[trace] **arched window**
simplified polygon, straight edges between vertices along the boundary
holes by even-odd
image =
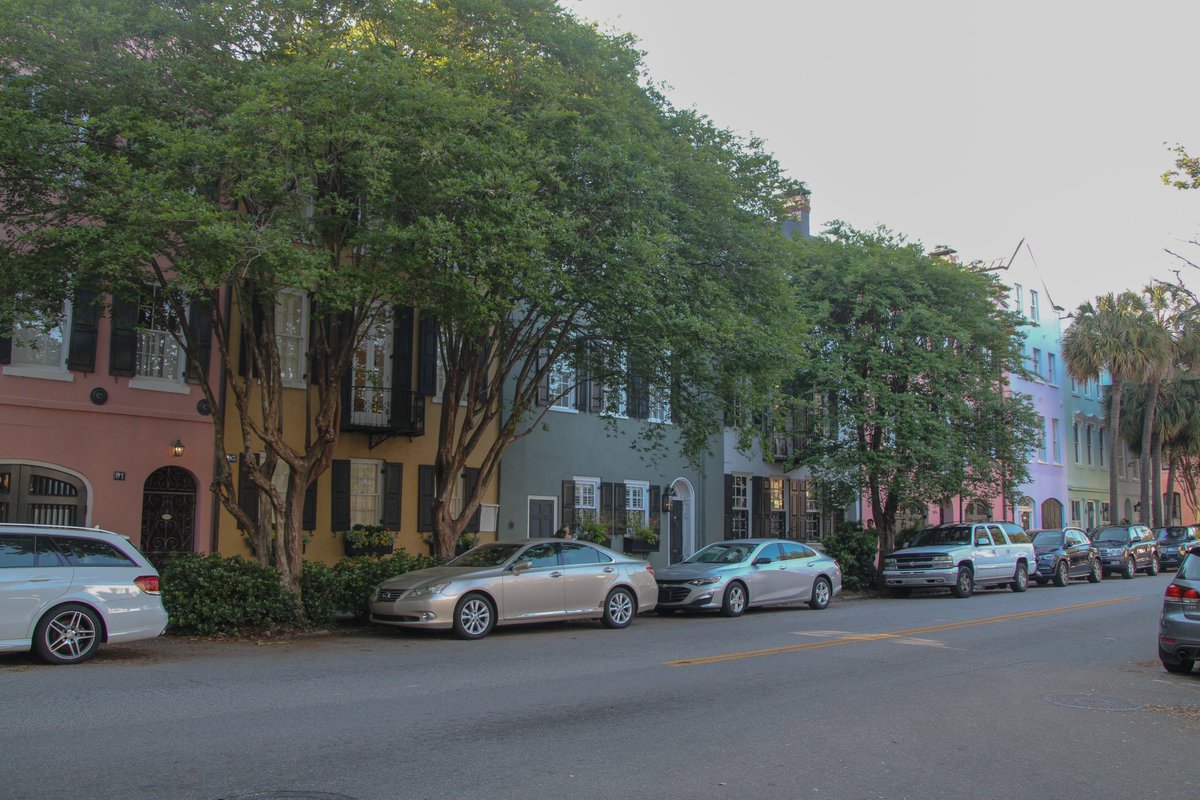
[[[82,525],[86,522],[87,492],[82,481],[77,477],[52,468],[25,464],[0,464],[0,522],[60,525]]]
[[[1045,528],[1058,528],[1063,526],[1063,505],[1061,501],[1053,498],[1048,498],[1041,504],[1041,526]]]
[[[988,503],[982,500],[977,499],[968,504],[964,513],[964,522],[974,522],[985,521],[989,519],[991,515],[990,507]]]

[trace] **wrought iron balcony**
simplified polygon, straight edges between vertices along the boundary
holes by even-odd
[[[394,390],[389,386],[343,384],[343,431],[363,431],[376,434],[419,436],[424,435],[425,409],[425,397],[415,392]]]

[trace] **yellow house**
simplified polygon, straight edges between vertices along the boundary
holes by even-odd
[[[353,364],[341,381],[341,423],[332,464],[309,488],[304,506],[305,559],[333,562],[345,555],[343,533],[356,525],[379,526],[396,533],[395,546],[413,553],[428,553],[427,536],[432,530],[433,471],[441,406],[442,373],[439,362],[437,319],[401,305],[381,312],[353,355]],[[316,404],[316,388],[309,383],[310,296],[302,291],[284,290],[276,297],[275,322],[284,389],[282,416],[284,434],[295,446],[303,448],[308,418]],[[252,556],[249,543],[231,513],[220,507],[216,550],[224,555]],[[467,530],[482,542],[496,539],[497,489],[494,484],[485,488],[483,503]],[[233,466],[240,507],[257,520],[259,492],[238,463]],[[470,460],[454,487],[452,506],[457,509],[478,479],[477,460]],[[242,435],[236,404],[226,402],[225,434],[228,451],[238,451]],[[233,314],[229,342],[241,342],[241,320]],[[498,432],[494,425],[479,451],[481,457]],[[248,367],[243,363],[238,367],[244,376]]]

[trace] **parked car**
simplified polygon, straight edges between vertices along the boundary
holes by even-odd
[[[1160,661],[1167,672],[1187,674],[1191,672],[1195,662],[1200,656],[1200,546],[1193,546],[1187,553],[1170,585],[1166,588],[1159,628],[1158,643]]]
[[[1085,578],[1094,583],[1101,581],[1103,571],[1101,562],[1096,548],[1082,529],[1073,527],[1029,531],[1036,554],[1036,571],[1032,576],[1037,584],[1043,585],[1052,580],[1056,586],[1066,586],[1071,578]]]
[[[1015,592],[1024,592],[1028,587],[1029,574],[1036,562],[1034,548],[1028,536],[1020,526],[1007,522],[980,522],[976,523],[948,523],[922,530],[904,547],[883,558],[883,573],[885,584],[892,596],[907,596],[913,588],[948,588],[953,596],[961,598],[969,597],[978,586],[1008,586]]]
[[[1159,564],[1161,569],[1169,568],[1174,569],[1178,567],[1186,555],[1189,548],[1200,544],[1200,526],[1192,525],[1185,526],[1173,526],[1154,529],[1158,550]]]
[[[606,628],[624,628],[631,624],[636,614],[654,609],[657,593],[652,567],[645,561],[634,559],[589,542],[534,540],[492,542],[475,547],[442,566],[398,575],[379,584],[370,605],[371,622],[407,628],[450,629],[462,639],[481,639],[498,626],[571,619],[600,619]]]
[[[1150,575],[1158,575],[1159,569],[1156,542],[1149,528],[1140,524],[1101,526],[1092,532],[1092,539],[1101,558],[1104,575],[1120,573],[1123,578],[1130,579],[1139,571],[1143,571]]]
[[[824,609],[842,589],[842,572],[836,560],[803,544],[779,539],[735,539],[710,544],[683,561],[657,571],[658,611],[719,609],[724,616],[737,617],[750,607],[804,602],[814,609]]]
[[[85,661],[96,653],[101,644],[159,637],[166,628],[168,617],[162,603],[160,578],[157,571],[127,538],[116,533],[95,529],[41,525],[0,524],[0,652],[33,650],[41,659],[53,664],[70,664]]]

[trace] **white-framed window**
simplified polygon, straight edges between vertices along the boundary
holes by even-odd
[[[1062,464],[1062,459],[1060,433],[1060,420],[1056,418],[1051,420],[1052,424],[1052,445],[1053,459],[1055,464]]]
[[[1030,297],[1030,319],[1034,322],[1040,321],[1040,309],[1038,292],[1031,289],[1029,293]]]
[[[731,475],[731,537],[736,538],[749,538],[749,506],[748,502],[749,490],[749,476],[743,475]]]
[[[648,482],[640,481],[625,481],[625,515],[627,520],[639,517],[643,525],[648,524],[649,517],[648,512],[647,499],[649,486]],[[626,534],[632,534],[632,528],[626,527]]]
[[[1070,389],[1073,394],[1079,394],[1079,388],[1078,383],[1073,376],[1070,379]]]
[[[71,307],[69,302],[64,302],[60,314],[55,320],[44,316],[30,325],[14,327],[12,338],[11,364],[4,368],[4,374],[32,377],[42,377],[70,381],[74,378],[66,369],[68,351],[66,333],[70,329]]]
[[[356,524],[367,525],[379,525],[382,517],[381,492],[383,462],[374,460],[350,460],[350,521],[352,526]]]
[[[1047,353],[1047,372],[1046,379],[1049,384],[1053,385],[1057,385],[1058,381],[1057,374],[1057,356],[1053,353]]]
[[[1041,350],[1038,348],[1033,348],[1031,359],[1033,374],[1039,379],[1043,378],[1041,363]]]
[[[576,411],[576,386],[577,380],[575,370],[565,358],[560,358],[549,371],[548,378],[548,390],[552,409],[563,411]]]
[[[1014,284],[1014,299],[1015,301],[1014,306],[1017,312],[1023,312],[1023,288],[1021,284]]]
[[[308,316],[309,312],[307,292],[291,289],[284,289],[277,294],[275,313],[276,340],[280,358],[280,369],[283,385],[293,388],[305,388],[307,344],[309,323]]]
[[[1086,462],[1089,466],[1093,465],[1093,426],[1089,424],[1086,427],[1085,431],[1086,437],[1085,441],[1086,447]]]
[[[1073,456],[1075,464],[1080,464],[1080,438],[1079,423],[1073,423]]]
[[[586,518],[599,519],[599,488],[600,482],[599,478],[581,477],[574,477],[575,489],[575,507],[578,521],[581,521]]]
[[[154,286],[141,298],[138,311],[137,352],[135,375],[137,379],[147,379],[169,383],[182,383],[184,378],[185,354],[175,337],[180,328],[180,322],[161,296],[160,287]]]
[[[1097,432],[1098,440],[1098,455],[1099,459],[1098,463],[1100,467],[1105,467],[1105,448],[1104,444],[1105,436],[1105,431],[1104,427],[1099,427]]]
[[[1082,519],[1082,505],[1080,500],[1070,500],[1070,511],[1072,523],[1079,524]]]
[[[394,336],[394,325],[391,306],[384,304],[376,309],[375,322],[366,332],[352,357],[351,419],[354,424],[384,426],[390,421],[391,389],[388,378],[390,369]]]
[[[672,420],[671,415],[671,401],[669,389],[651,384],[648,389],[648,421],[670,424]]]
[[[1037,418],[1038,422],[1039,444],[1038,458],[1039,462],[1046,463],[1048,455],[1047,448],[1046,423],[1045,418],[1038,414]]]

